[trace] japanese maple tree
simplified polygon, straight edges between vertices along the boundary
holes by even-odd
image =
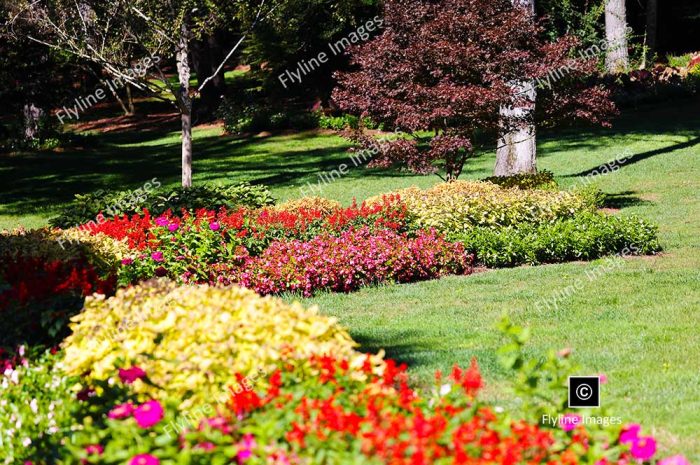
[[[528,115],[539,123],[548,125],[577,120],[606,124],[616,110],[607,90],[586,80],[595,72],[595,61],[575,56],[576,38],[566,37],[550,43],[544,37],[542,24],[534,21],[527,10],[513,5],[510,0],[386,0],[384,32],[374,40],[351,49],[352,70],[336,74],[339,83],[333,94],[334,101],[344,110],[370,117],[409,135],[379,144],[367,134],[355,134],[361,144],[374,147],[376,154],[372,162],[375,167],[402,164],[419,173],[435,172],[440,168],[444,169],[447,180],[457,179],[472,149],[477,134],[495,134],[508,128],[530,123],[516,112],[505,122],[499,112],[502,107],[528,105],[526,93],[519,94],[514,82],[532,81],[538,84],[537,111]]]

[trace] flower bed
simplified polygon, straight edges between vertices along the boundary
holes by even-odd
[[[81,399],[82,410],[91,412],[73,431],[59,452],[65,464],[108,464],[125,463],[132,465],[177,463],[296,464],[337,464],[356,463],[404,465],[498,463],[625,464],[635,462],[662,465],[690,465],[681,455],[658,460],[656,439],[644,433],[638,424],[619,425],[585,421],[586,415],[608,415],[602,409],[578,411],[563,407],[566,403],[566,379],[575,369],[565,355],[553,355],[536,361],[525,358],[523,348],[526,338],[523,331],[506,321],[500,326],[511,341],[500,351],[505,368],[515,369],[515,389],[523,400],[515,412],[499,408],[478,398],[484,382],[475,360],[465,369],[455,365],[448,377],[436,372],[436,386],[426,393],[410,388],[405,366],[378,357],[356,353],[307,355],[296,363],[283,363],[253,383],[238,373],[229,389],[223,389],[225,401],[211,406],[212,397],[198,396],[199,405],[190,403],[184,411],[181,398],[167,383],[158,388],[151,384],[155,369],[137,366],[120,370],[118,382],[99,384],[99,389]],[[21,457],[38,465],[44,456],[40,450]],[[215,354],[206,352],[196,360],[204,369]],[[558,424],[542,421],[543,412],[560,420]],[[262,339],[257,339],[255,355],[266,346]],[[162,344],[175,348],[176,340],[171,338]]]

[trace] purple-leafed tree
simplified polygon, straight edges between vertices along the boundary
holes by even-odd
[[[447,180],[457,179],[466,160],[472,153],[476,136],[490,137],[534,122],[549,125],[578,120],[606,124],[616,110],[604,88],[588,84],[587,77],[595,73],[595,61],[574,56],[576,40],[569,36],[550,44],[543,37],[543,29],[525,9],[514,6],[511,0],[386,0],[384,15],[384,32],[374,40],[351,50],[352,70],[337,74],[338,84],[332,98],[343,109],[366,116],[408,135],[377,146],[366,134],[356,137],[360,142],[380,149],[371,163],[375,166],[405,165],[414,172],[429,173],[443,169]],[[505,119],[500,109],[506,106],[523,106],[528,104],[528,93],[519,92],[512,82],[530,82],[539,88],[537,112],[511,112]]]

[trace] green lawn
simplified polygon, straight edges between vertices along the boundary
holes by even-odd
[[[603,388],[603,404],[611,407],[627,421],[639,420],[659,438],[665,452],[685,452],[692,463],[700,462],[700,233],[700,118],[696,101],[642,109],[619,120],[611,130],[565,131],[540,135],[539,167],[552,170],[563,187],[581,183],[586,171],[617,158],[628,157],[628,163],[617,172],[595,178],[595,183],[613,197],[609,206],[659,223],[665,252],[657,257],[631,258],[591,282],[585,274],[606,261],[499,270],[409,285],[376,287],[348,295],[327,293],[306,301],[318,305],[324,313],[337,316],[367,351],[385,348],[390,356],[408,363],[417,382],[427,383],[435,369],[447,370],[455,361],[464,364],[476,355],[489,382],[488,395],[508,406],[514,402],[505,387],[508,376],[497,365],[493,351],[502,343],[494,325],[503,313],[533,329],[532,355],[570,346],[582,367],[581,374],[605,373],[610,381]],[[179,140],[174,128],[165,127],[148,132],[86,136],[81,150],[0,158],[0,227],[38,226],[74,194],[106,187],[118,189],[135,188],[154,177],[172,185],[179,180]],[[241,139],[220,137],[218,128],[195,131],[195,183],[207,180],[233,181],[246,180],[268,184],[280,199],[299,197],[302,185],[318,182],[318,175],[350,161],[346,142],[336,136],[308,133]],[[428,186],[438,181],[438,177],[420,177],[395,172],[354,168],[343,178],[324,187],[321,195],[347,202],[408,185]],[[484,153],[467,164],[465,178],[488,176],[494,162],[492,153]],[[582,289],[559,303],[558,308],[542,309],[535,304],[580,281]]]

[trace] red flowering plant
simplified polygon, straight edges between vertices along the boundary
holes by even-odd
[[[237,283],[264,295],[286,292],[298,292],[307,297],[321,290],[349,292],[364,286],[385,282],[412,282],[436,278],[448,274],[467,274],[471,272],[471,259],[460,244],[450,243],[434,232],[418,231],[414,237],[389,230],[373,230],[366,226],[358,230],[350,229],[337,236],[327,233],[318,236],[309,241],[292,240],[274,242],[258,257],[248,260],[244,267],[232,268],[225,264],[212,267],[211,280],[224,284]]]
[[[527,395],[524,403],[511,411],[491,405],[478,397],[484,382],[475,359],[466,369],[455,365],[448,377],[436,373],[434,389],[425,393],[411,388],[405,365],[369,356],[351,361],[329,355],[311,357],[306,364],[284,366],[274,371],[262,388],[231,389],[228,404],[220,406],[210,417],[194,417],[172,411],[174,404],[149,401],[138,404],[122,402],[109,412],[107,424],[101,429],[89,423],[73,437],[68,448],[72,454],[63,457],[66,464],[159,463],[310,464],[500,464],[541,463],[556,464],[625,465],[629,463],[667,465],[689,465],[688,461],[679,455],[657,460],[655,438],[642,434],[639,424],[602,426],[595,423],[565,421],[558,425],[541,421],[540,408],[547,407],[550,413],[568,418],[580,418],[580,414],[565,407],[565,388],[560,381],[574,369],[565,355],[561,354],[539,360],[524,358],[522,348],[528,333],[506,321],[500,325],[511,340],[499,353],[506,365],[515,368],[516,390]]]
[[[107,243],[102,250],[97,242],[86,241],[82,238],[47,229],[28,230],[20,230],[0,232],[0,344],[7,344],[10,348],[21,343],[49,346],[57,344],[67,333],[67,321],[82,308],[84,297],[96,292],[109,295],[114,292],[116,284],[116,254]]]

